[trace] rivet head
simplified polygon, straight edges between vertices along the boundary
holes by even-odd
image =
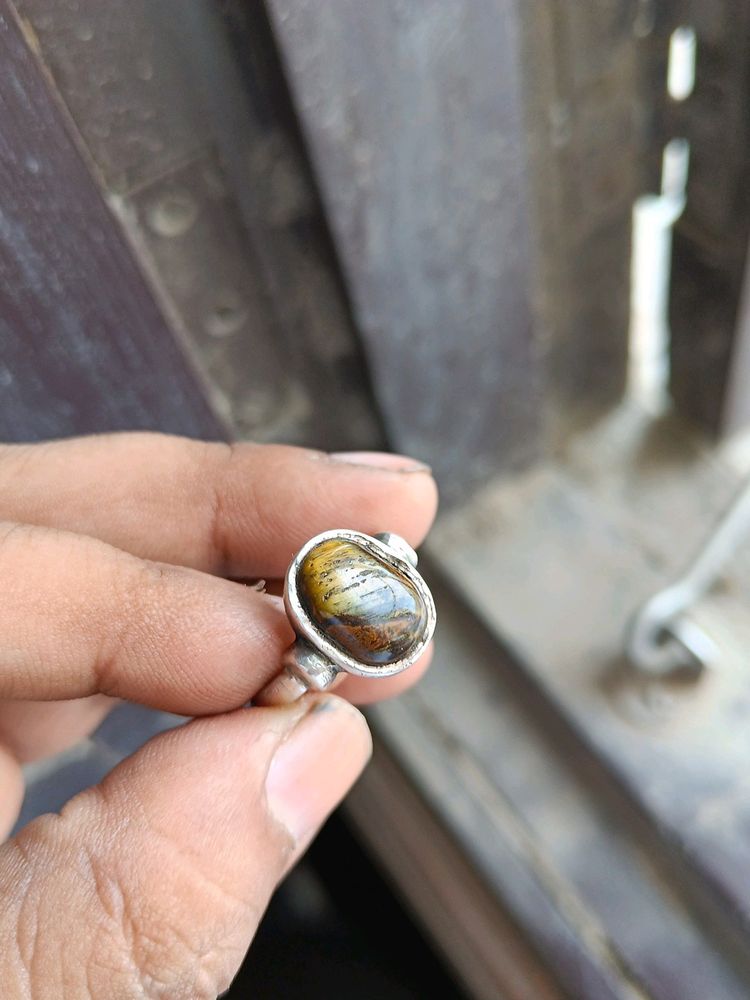
[[[148,223],[152,231],[161,236],[168,238],[174,238],[182,236],[190,230],[198,218],[199,208],[190,194],[185,191],[174,191],[165,195],[149,207],[147,215]]]

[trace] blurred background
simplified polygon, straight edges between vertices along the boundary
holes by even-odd
[[[433,465],[444,506],[424,556],[441,618],[435,667],[415,692],[370,712],[377,750],[366,776],[275,900],[231,996],[551,1000],[740,1000],[750,995],[750,570],[747,425],[750,420],[750,307],[747,296],[750,3],[733,0],[0,0],[0,436],[16,442],[123,428],[296,443],[327,449],[394,448]],[[60,804],[153,733],[180,720],[123,705],[85,745],[29,769],[23,820]]]

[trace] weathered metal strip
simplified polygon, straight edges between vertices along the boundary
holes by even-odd
[[[151,428],[211,436],[220,436],[224,428],[206,404],[203,391],[173,337],[71,137],[60,111],[6,1],[0,4],[0,63],[3,68],[3,85],[0,91],[0,380],[0,431],[5,440],[22,440],[120,428]]]
[[[383,438],[369,393],[365,369],[304,157],[283,98],[283,78],[274,61],[272,40],[260,5],[216,5],[207,0],[192,4],[81,0],[74,9],[49,0],[17,0],[30,36],[71,118],[108,203],[116,213],[153,290],[211,389],[214,404],[239,435],[345,449],[380,445]]]
[[[268,5],[308,144],[372,371],[373,384],[393,446],[426,459],[435,468],[447,500],[463,495],[493,471],[526,461],[537,452],[539,398],[537,374],[533,358],[529,246],[530,224],[526,191],[519,17],[516,4],[507,0],[410,5],[393,0],[365,5],[336,0],[319,6],[293,0],[272,0]]]

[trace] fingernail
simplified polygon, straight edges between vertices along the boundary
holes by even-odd
[[[333,696],[326,696],[314,702],[312,707],[300,720],[274,754],[266,779],[266,797],[269,811],[287,830],[297,845],[304,844],[345,796],[364,768],[371,754],[371,738],[364,717],[347,702]]]
[[[340,452],[328,454],[328,458],[333,461],[342,463],[400,473],[431,473],[430,466],[405,456],[390,453],[369,451],[360,451],[358,452]]]

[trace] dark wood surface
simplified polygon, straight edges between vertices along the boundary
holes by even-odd
[[[586,417],[599,414],[620,400],[627,377],[631,212],[641,185],[647,133],[639,88],[638,37],[648,27],[642,6],[627,0],[583,7],[539,0],[522,4],[505,0],[406,7],[396,2],[369,6],[365,12],[343,2],[327,6],[324,13],[295,0],[270,0],[278,43],[286,60],[296,107],[306,133],[372,369],[374,386],[392,442],[431,461],[448,500],[466,496],[491,473],[524,465]]]
[[[212,437],[224,430],[207,405],[199,381],[186,362],[89,173],[8,5],[0,2],[0,63],[3,77],[0,98],[0,433],[5,440],[22,440],[130,427],[158,429]]]
[[[526,189],[520,59],[520,22],[516,5],[506,0],[411,5],[391,0],[359,6],[340,0],[314,6],[295,0],[271,0],[269,7],[296,106],[307,139],[370,364],[375,391],[392,445],[432,463],[448,500],[467,495],[488,473],[528,461],[538,450],[539,387],[533,356],[529,246],[530,224]]]

